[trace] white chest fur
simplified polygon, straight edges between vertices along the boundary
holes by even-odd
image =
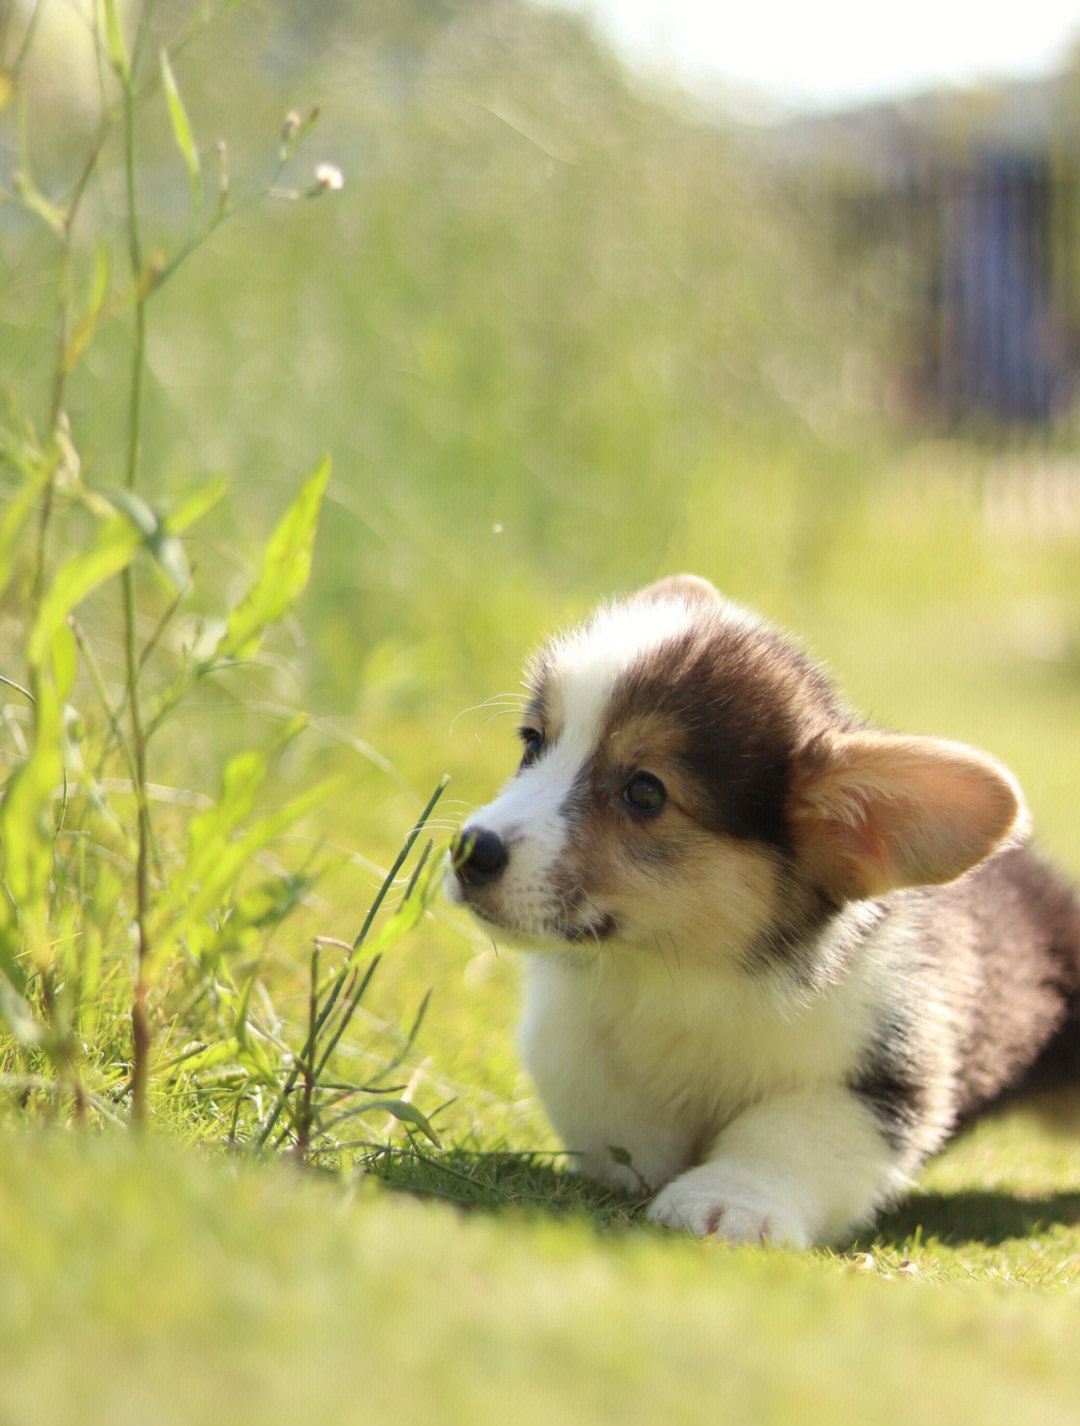
[[[747,1107],[777,1095],[841,1083],[857,1061],[873,1022],[878,957],[864,944],[857,960],[835,983],[802,997],[766,978],[702,965],[677,966],[615,948],[581,962],[562,955],[530,955],[525,970],[524,1057],[550,1117],[580,1171],[630,1189],[656,1189],[704,1157],[725,1127]]]

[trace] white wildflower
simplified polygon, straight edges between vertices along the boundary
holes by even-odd
[[[341,169],[335,164],[324,162],[317,165],[315,171],[315,190],[320,191],[340,191],[344,185],[344,175]]]

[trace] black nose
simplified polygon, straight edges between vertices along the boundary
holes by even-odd
[[[496,880],[505,868],[509,858],[508,848],[496,833],[482,828],[466,828],[461,831],[455,840],[452,852],[455,870],[459,879],[467,886],[479,887]]]

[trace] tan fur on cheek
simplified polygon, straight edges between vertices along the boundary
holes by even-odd
[[[661,954],[669,949],[682,958],[706,957],[715,964],[719,956],[734,965],[747,947],[776,919],[778,907],[777,872],[774,856],[762,846],[704,832],[686,823],[674,829],[591,827],[576,849],[577,873],[583,894],[597,911],[615,917],[621,939],[655,946]]]
[[[670,934],[683,955],[704,955],[714,962],[718,959],[735,963],[746,949],[776,920],[778,909],[777,874],[774,856],[763,847],[724,837],[709,836],[701,839],[708,844],[678,867],[664,889],[663,908],[657,905],[653,913],[663,916]]]

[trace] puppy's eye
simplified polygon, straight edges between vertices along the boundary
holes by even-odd
[[[624,789],[623,798],[635,812],[647,815],[651,815],[660,811],[666,802],[667,794],[663,783],[652,774],[643,772],[635,775]]]
[[[528,767],[536,761],[544,747],[544,734],[535,728],[525,727],[519,730],[519,735],[522,741],[524,750],[521,762],[521,768]]]

